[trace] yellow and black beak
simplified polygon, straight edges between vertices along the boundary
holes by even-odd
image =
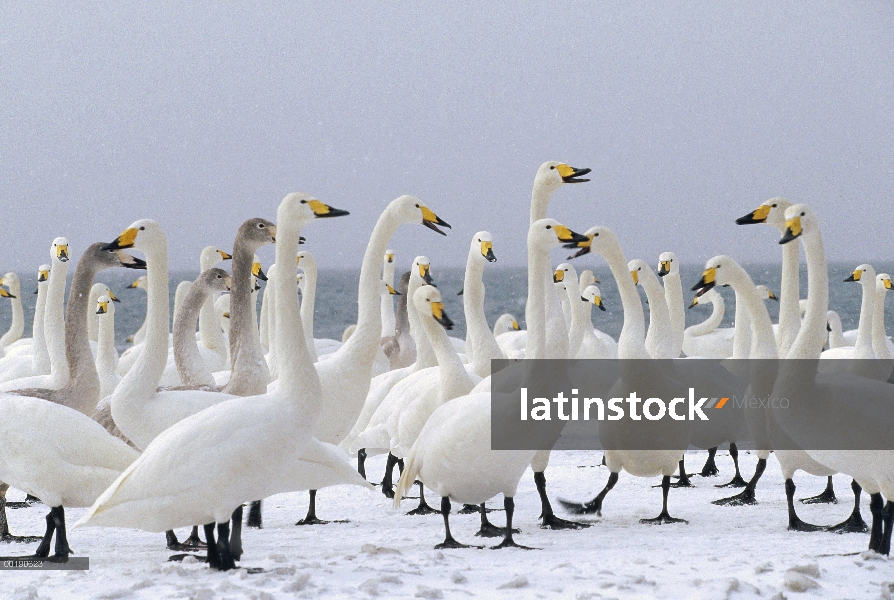
[[[693,300],[688,307],[690,309],[695,306],[699,305],[698,299],[698,295],[696,295],[693,299]]]
[[[123,251],[118,251],[116,252],[120,265],[124,268],[145,270],[147,267],[147,263],[143,260],[135,257]]]
[[[268,280],[267,276],[265,275],[263,271],[260,263],[255,262],[252,266],[252,274],[258,279],[264,281]]]
[[[483,256],[490,262],[495,262],[497,259],[493,252],[493,242],[485,241],[481,243],[481,251]]]
[[[603,304],[601,296],[595,296],[593,299],[593,304],[597,306],[600,310],[605,311],[606,311],[606,309]],[[586,298],[582,297],[580,299],[586,302],[587,300]]]
[[[99,302],[96,314],[106,314],[108,311],[108,302]]]
[[[671,272],[671,261],[659,261],[659,265],[658,276],[663,277]]]
[[[113,292],[109,289],[108,291],[108,295],[111,301],[118,303],[120,303],[120,300],[115,296]]]
[[[394,261],[395,256],[393,252],[387,252],[385,256],[385,259],[387,263],[393,263]]]
[[[858,269],[854,271],[847,278],[842,281],[846,282],[860,282],[862,275],[862,271]]]
[[[591,181],[589,179],[581,179],[581,177],[590,173],[591,169],[590,168],[578,169],[563,163],[557,166],[556,169],[558,172],[564,183],[578,183]]]
[[[134,289],[138,288],[138,284],[139,280],[136,280],[129,285],[124,289]]]
[[[386,286],[388,291],[390,295],[402,295],[402,294],[390,285],[386,283]]]
[[[420,276],[425,282],[425,283],[430,285],[433,284],[433,280],[430,274],[430,265],[420,264],[419,266]]]
[[[762,205],[750,213],[740,218],[736,219],[736,224],[741,225],[765,223],[771,209],[770,205]]]
[[[779,242],[781,244],[785,244],[801,236],[803,232],[800,220],[800,216],[786,220],[786,230]]]
[[[444,306],[442,302],[431,302],[431,307],[432,315],[438,323],[442,325],[446,330],[451,330],[453,326],[453,322],[448,317],[444,311]]]
[[[232,259],[232,255],[224,251],[218,249],[217,252],[220,254],[222,262],[223,261]]]
[[[7,298],[14,298],[17,296],[12,295],[7,288],[0,286],[0,297]]]
[[[226,276],[225,278],[224,276],[224,283],[226,287],[227,291],[230,291],[232,286],[232,279],[230,276]]]
[[[556,283],[563,282],[565,273],[564,270],[558,269],[554,272],[553,278],[553,282]]]
[[[563,247],[569,249],[577,248],[578,252],[568,257],[567,261],[587,254],[591,252],[591,247],[593,238],[588,236],[581,236],[583,239],[577,241],[564,244]]]
[[[768,297],[770,300],[779,301],[778,297],[771,291],[768,291]]]
[[[299,236],[299,244],[305,244],[306,242],[306,238],[303,236]],[[275,235],[274,237],[274,243],[275,241]]]
[[[586,236],[577,233],[571,230],[567,227],[563,225],[555,225],[553,228],[560,242],[562,242],[566,248],[577,247],[577,245],[586,242],[590,242],[590,239]]]
[[[133,247],[139,230],[135,228],[128,228],[112,242],[102,247],[103,250],[117,250],[131,248]]]
[[[631,273],[632,278],[635,285],[638,285],[639,283],[638,270],[632,270]]]
[[[70,258],[68,245],[63,244],[56,247],[56,255],[57,259],[61,262],[67,262]]]
[[[891,279],[884,279],[883,282],[885,289],[889,290],[894,289],[894,281],[893,283]]]
[[[317,218],[326,218],[331,217],[346,216],[350,214],[348,211],[334,208],[318,200],[309,200],[307,203]]]
[[[225,318],[229,319],[230,318],[230,314],[229,312],[225,312],[221,315]]]
[[[436,227],[441,226],[449,228],[453,228],[449,224],[436,215],[433,211],[424,205],[420,205],[422,216],[422,224],[436,232],[446,236],[446,233]]]
[[[712,267],[704,270],[702,277],[697,284],[692,287],[692,291],[697,291],[696,299],[705,293],[716,285],[716,268]],[[696,304],[695,299],[690,307]]]
[[[512,324],[512,328],[517,331],[520,330],[520,327],[517,321],[513,319]]]
[[[39,270],[38,275],[38,283],[47,281],[49,276],[49,272],[46,270]]]

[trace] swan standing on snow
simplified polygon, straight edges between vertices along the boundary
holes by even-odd
[[[79,521],[79,525],[135,527],[153,532],[203,522],[208,543],[208,563],[213,569],[232,570],[242,554],[241,539],[230,539],[229,520],[244,502],[284,492],[342,484],[367,485],[336,447],[317,441],[312,432],[320,413],[321,385],[306,345],[293,341],[305,339],[298,308],[297,285],[284,271],[275,279],[279,368],[280,375],[274,391],[262,395],[233,398],[182,420],[158,436]],[[300,228],[318,217],[344,214],[305,194],[289,194],[278,208],[276,258],[279,265],[291,265],[297,252]]]

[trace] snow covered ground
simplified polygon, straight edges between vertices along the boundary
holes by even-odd
[[[693,477],[694,489],[670,490],[670,515],[687,519],[689,524],[653,526],[639,524],[639,519],[659,514],[661,495],[657,479],[638,479],[624,473],[606,500],[602,517],[590,519],[595,525],[579,531],[548,531],[538,528],[539,502],[530,471],[522,480],[516,500],[515,525],[523,530],[515,540],[539,550],[433,550],[444,537],[441,516],[404,516],[416,500],[406,500],[398,513],[380,493],[353,487],[330,488],[318,494],[318,516],[325,519],[346,519],[350,522],[308,527],[293,526],[306,511],[306,493],[285,494],[264,501],[264,530],[245,530],[242,567],[262,567],[264,572],[251,574],[244,568],[226,573],[213,572],[200,562],[168,563],[163,535],[127,530],[94,528],[70,530],[70,544],[78,556],[90,556],[90,570],[50,572],[0,571],[0,597],[18,599],[47,598],[314,598],[319,597],[530,598],[891,598],[894,594],[894,561],[864,553],[869,534],[788,533],[783,482],[773,456],[758,489],[756,506],[734,508],[714,506],[709,501],[732,493],[713,486],[731,478],[732,462],[724,451],[717,456],[721,475],[716,478]],[[547,472],[550,495],[560,515],[557,498],[590,499],[608,478],[599,452],[555,452]],[[848,477],[835,476],[839,505],[798,505],[799,514],[807,523],[834,524],[848,516],[852,503]],[[16,534],[43,534],[45,506],[9,511],[10,526]],[[475,538],[479,515],[455,515],[460,506],[455,504],[450,528],[459,542],[493,545],[500,541]],[[819,494],[826,481],[802,474],[796,475],[797,498]],[[1,544],[0,555],[28,554],[35,545]],[[381,478],[384,456],[367,460],[369,479]],[[699,470],[704,461],[704,452],[687,454],[688,469]],[[744,477],[753,474],[756,457],[741,454]],[[72,524],[83,514],[84,509],[70,509],[65,518]],[[503,512],[490,513],[493,523],[503,525]],[[868,498],[863,497],[863,516],[869,521]],[[24,495],[11,489],[9,500],[21,500]],[[428,493],[429,504],[437,505],[437,498]],[[489,504],[502,508],[501,497]]]

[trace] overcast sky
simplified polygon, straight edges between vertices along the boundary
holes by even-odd
[[[277,202],[289,191],[307,191],[353,215],[315,224],[305,234],[322,267],[357,267],[374,222],[384,204],[403,193],[416,195],[454,226],[446,239],[420,226],[403,227],[392,244],[403,267],[417,254],[427,254],[436,264],[463,265],[472,233],[491,230],[499,264],[523,265],[531,186],[538,164],[551,159],[593,169],[591,183],[563,187],[555,196],[549,214],[580,232],[597,223],[615,229],[628,255],[655,263],[660,252],[673,249],[684,262],[700,263],[718,252],[743,260],[780,260],[776,237],[768,227],[735,227],[733,220],[778,194],[812,204],[821,216],[829,258],[859,262],[894,258],[894,48],[894,2],[736,3],[487,2],[315,3],[140,3],[4,2],[0,7],[0,209],[0,271],[34,268],[46,260],[53,237],[68,236],[75,256],[92,241],[112,239],[136,218],[154,217],[169,233],[171,268],[196,268],[203,245],[230,246],[239,223],[255,215],[275,220]]]

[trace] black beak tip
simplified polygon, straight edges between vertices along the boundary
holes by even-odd
[[[455,295],[460,296],[464,295],[464,289],[462,289]]]
[[[306,238],[303,236],[299,236],[299,244],[305,244],[306,242]],[[274,241],[275,243],[275,239],[274,237]]]

